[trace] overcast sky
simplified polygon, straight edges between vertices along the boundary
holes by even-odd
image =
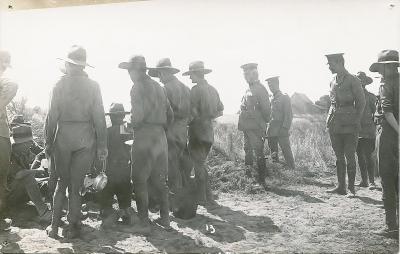
[[[314,101],[328,92],[331,75],[327,67],[325,53],[345,52],[346,67],[353,73],[362,70],[373,77],[378,75],[368,72],[369,65],[376,60],[378,52],[383,49],[398,49],[400,42],[400,1],[376,0],[279,0],[274,1],[262,0],[231,1],[226,0],[200,1],[184,1],[152,0],[139,2],[105,5],[5,12],[0,12],[0,47],[11,51],[13,68],[10,74],[18,80],[20,86],[18,96],[27,96],[29,104],[46,108],[50,89],[62,74],[59,70],[60,63],[55,57],[63,57],[72,44],[81,44],[87,49],[89,63],[96,67],[88,70],[89,76],[100,83],[106,110],[112,102],[123,102],[129,110],[129,92],[132,84],[126,71],[116,68],[119,63],[128,59],[131,54],[143,54],[149,66],[154,66],[161,57],[170,57],[173,65],[184,72],[192,60],[204,60],[206,68],[210,68],[214,71],[206,76],[210,84],[216,87],[226,108],[225,113],[230,114],[238,111],[241,97],[247,87],[239,65],[249,62],[259,63],[261,81],[270,76],[281,75],[281,90],[291,95],[295,92],[304,93]],[[376,94],[379,80],[375,79],[369,89]],[[179,73],[178,77],[188,86],[192,86],[190,80]]]

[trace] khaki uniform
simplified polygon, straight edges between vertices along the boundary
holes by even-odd
[[[398,182],[399,162],[398,158],[399,152],[398,134],[388,123],[383,116],[380,121],[380,127],[378,134],[379,145],[378,152],[378,158],[379,172],[382,182],[383,192],[385,196],[384,201],[384,205],[386,217],[386,224],[390,230],[398,229]],[[399,75],[398,75],[389,79],[382,80],[382,83],[380,87],[380,109],[377,115],[392,112],[398,123],[399,121]]]
[[[208,200],[213,200],[208,176],[207,167],[205,164],[207,157],[214,140],[213,119],[221,115],[224,108],[217,91],[214,87],[208,84],[208,83],[205,79],[203,82],[196,85],[190,90],[191,110],[193,119],[189,126],[189,149],[190,155],[193,161],[198,189],[200,203],[204,203]]]
[[[131,121],[134,129],[134,142],[132,146],[132,175],[139,218],[144,222],[148,222],[148,182],[157,193],[160,200],[160,214],[161,218],[168,218],[169,209],[168,196],[168,187],[166,181],[168,169],[168,148],[165,130],[166,126],[173,121],[173,113],[171,107],[164,90],[158,83],[146,75],[143,79],[133,85],[131,92],[132,117]]]
[[[259,81],[249,85],[249,87],[242,99],[241,107],[238,124],[238,129],[244,132],[244,137],[245,165],[253,165],[254,152],[256,154],[256,158],[259,177],[261,179],[265,179],[266,169],[264,151],[264,141],[267,123],[269,122],[271,111],[268,92],[264,86]]]
[[[183,152],[187,144],[187,128],[190,115],[190,89],[187,87],[174,76],[164,84],[164,86],[169,101],[174,114],[174,120],[167,128],[166,137],[167,135],[168,149],[168,185],[170,190],[175,193],[178,189],[182,187],[182,176],[183,178],[182,166],[180,162],[182,160]]]
[[[0,77],[0,152],[0,214],[6,205],[5,200],[7,189],[7,178],[10,162],[11,146],[9,136],[10,136],[7,115],[6,111],[6,107],[16,94],[18,88],[17,84],[10,80],[4,77]]]
[[[336,164],[338,181],[339,185],[338,187],[341,191],[346,192],[346,186],[345,182],[346,174],[346,165],[349,182],[349,187],[354,187],[355,176],[356,172],[356,165],[355,156],[358,138],[358,134],[360,130],[360,121],[365,105],[365,96],[359,79],[346,71],[343,76],[335,76],[330,85],[330,93],[331,107],[330,107],[327,119],[327,124],[333,149],[336,157]]]
[[[60,222],[61,212],[65,197],[67,186],[69,193],[69,210],[68,219],[71,225],[77,225],[80,220],[81,199],[79,193],[85,174],[89,172],[93,164],[96,153],[96,149],[107,149],[107,132],[105,120],[103,104],[99,85],[94,81],[88,78],[87,74],[82,71],[76,73],[63,76],[57,83],[53,89],[51,94],[49,110],[45,125],[45,135],[46,147],[52,147],[52,159],[54,159],[56,174],[59,178],[54,197],[53,216],[52,227],[58,227]]]
[[[131,207],[132,191],[131,176],[130,153],[130,148],[128,144],[123,143],[131,138],[131,135],[124,135],[120,133],[120,125],[112,125],[107,130],[107,145],[109,153],[107,159],[107,165],[106,174],[108,178],[107,184],[101,192],[100,202],[103,218],[109,216],[113,211],[112,207],[114,195],[116,195],[118,203],[119,209],[126,209]]]
[[[360,124],[361,124],[361,129],[360,129],[357,147],[357,154],[361,177],[362,179],[361,186],[367,186],[369,181],[370,183],[374,183],[374,179],[375,165],[373,153],[375,149],[375,145],[376,127],[373,118],[374,113],[376,109],[376,96],[368,91],[364,87],[364,93],[366,101],[366,105],[364,109]]]
[[[272,154],[272,158],[275,162],[279,161],[278,150],[278,144],[280,146],[286,162],[290,168],[295,168],[294,160],[293,155],[291,149],[289,138],[289,129],[290,129],[293,117],[290,98],[287,94],[283,94],[280,91],[273,95],[271,103],[271,120],[268,126],[267,134],[269,147]]]

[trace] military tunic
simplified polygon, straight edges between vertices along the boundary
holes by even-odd
[[[199,191],[199,203],[204,203],[208,200],[212,200],[212,196],[209,182],[207,168],[205,164],[207,157],[214,140],[213,119],[221,115],[224,108],[217,91],[213,86],[209,85],[207,81],[205,80],[192,87],[190,92],[191,106],[191,112],[193,119],[189,125],[189,152],[194,164],[195,173]]]
[[[336,157],[336,163],[338,180],[340,189],[346,191],[345,185],[346,163],[349,182],[349,187],[354,186],[354,182],[356,170],[356,163],[355,156],[358,138],[358,134],[360,130],[360,122],[365,105],[365,96],[359,79],[346,71],[341,75],[336,75],[330,83],[330,95],[331,105],[328,113],[327,124],[333,149]]]
[[[374,182],[375,163],[373,153],[375,149],[375,143],[376,127],[373,118],[374,113],[376,109],[376,96],[368,91],[364,87],[364,92],[366,103],[360,123],[361,125],[357,147],[357,155],[362,181],[360,185],[365,187],[368,186],[368,181],[373,184]]]
[[[106,173],[108,180],[106,187],[102,190],[100,203],[102,211],[102,216],[107,217],[112,211],[113,197],[116,195],[119,207],[119,209],[128,209],[131,205],[132,191],[131,178],[130,155],[130,147],[124,142],[131,139],[130,135],[120,133],[121,125],[114,125],[107,128],[107,145],[109,153],[107,159],[107,166]]]
[[[238,129],[244,132],[244,137],[245,165],[253,165],[254,152],[256,154],[259,177],[263,179],[265,178],[266,171],[264,151],[264,142],[266,127],[270,119],[271,107],[270,109],[269,95],[267,89],[258,81],[248,85],[249,87],[242,99],[240,114],[239,113]]]
[[[381,127],[378,133],[378,144],[379,142],[378,157],[379,171],[382,182],[383,192],[385,196],[384,203],[386,218],[386,224],[390,230],[398,229],[398,182],[399,162],[398,158],[399,152],[398,133],[391,127],[384,116],[381,120]],[[380,111],[378,114],[392,113],[399,124],[399,73],[396,76],[384,78],[380,87]]]
[[[8,170],[10,165],[11,143],[10,145],[9,132],[8,121],[6,111],[6,107],[16,94],[18,88],[17,84],[9,79],[4,77],[0,77],[0,152],[0,214],[5,206],[5,200],[7,188],[7,180]]]
[[[279,90],[275,95],[274,93],[271,103],[271,120],[268,126],[267,132],[268,142],[269,147],[271,151],[273,161],[279,161],[278,150],[278,144],[280,146],[286,162],[290,168],[295,168],[294,160],[293,155],[291,149],[289,137],[289,129],[290,129],[293,117],[290,98],[287,94],[283,94]]]
[[[183,155],[183,151],[187,145],[187,128],[190,115],[190,89],[181,82],[174,76],[170,76],[172,77],[163,84],[169,101],[174,114],[174,120],[167,128],[167,133],[166,131],[168,146],[168,185],[171,191],[175,192],[182,187],[182,168],[180,161]]]
[[[99,85],[94,81],[88,78],[88,75],[82,71],[78,71],[74,73],[64,75],[56,84],[52,90],[49,109],[45,124],[45,137],[46,147],[52,147],[52,159],[54,159],[57,177],[59,177],[54,197],[53,227],[59,226],[62,208],[65,198],[65,193],[67,186],[69,193],[69,214],[68,219],[71,224],[77,225],[80,220],[81,214],[81,202],[79,191],[82,185],[85,174],[88,173],[94,161],[96,153],[96,149],[107,149],[107,132],[103,104]]]
[[[173,120],[173,113],[164,89],[155,81],[146,75],[142,79],[134,84],[131,90],[131,103],[132,109],[131,120],[134,130],[134,141],[131,152],[132,164],[132,175],[139,218],[144,222],[148,222],[148,182],[157,193],[160,200],[160,216],[163,218],[168,218],[169,209],[168,198],[168,187],[166,181],[168,169],[168,149],[165,129]]]

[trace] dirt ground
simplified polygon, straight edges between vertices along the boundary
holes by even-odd
[[[256,194],[220,193],[218,199],[219,207],[210,210],[200,207],[197,216],[190,220],[172,219],[173,230],[169,232],[155,226],[150,235],[144,236],[134,232],[134,227],[118,226],[112,230],[101,230],[97,210],[90,210],[90,215],[84,222],[83,239],[70,241],[49,239],[40,225],[27,219],[32,217],[32,207],[26,207],[17,218],[10,232],[0,234],[1,252],[57,252],[61,253],[92,252],[136,253],[140,252],[195,253],[216,253],[220,252],[249,253],[286,253],[290,252],[321,253],[365,252],[370,253],[398,253],[398,241],[375,235],[373,231],[381,229],[384,224],[384,211],[381,207],[381,192],[377,190],[359,189],[355,198],[350,198],[324,193],[331,185],[333,178],[327,179],[312,180],[307,184],[291,186],[285,184],[274,186],[267,192],[262,190]],[[154,219],[159,215],[151,214]]]

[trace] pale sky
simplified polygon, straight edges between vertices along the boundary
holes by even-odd
[[[128,59],[131,54],[145,55],[148,66],[154,66],[161,57],[170,57],[173,65],[183,71],[187,70],[190,61],[203,60],[207,68],[214,71],[205,77],[219,92],[226,109],[225,114],[231,114],[238,111],[241,98],[247,87],[240,65],[249,62],[259,63],[260,80],[266,85],[265,78],[277,75],[281,76],[281,90],[291,95],[295,92],[305,93],[313,102],[328,92],[332,75],[327,67],[324,54],[344,52],[347,69],[352,73],[362,70],[372,77],[379,76],[368,71],[370,64],[377,60],[377,53],[383,49],[400,49],[400,1],[378,0],[255,0],[237,1],[233,0],[187,1],[152,0],[139,2],[105,5],[5,12],[0,12],[0,48],[11,51],[13,68],[9,73],[19,81],[18,96],[27,96],[29,104],[47,108],[50,89],[62,74],[59,70],[60,62],[55,58],[64,56],[71,45],[76,44],[83,45],[87,50],[89,63],[96,67],[87,69],[90,77],[100,83],[106,112],[111,102],[123,102],[129,111],[129,92],[132,84],[126,71],[117,68],[119,63]],[[191,88],[191,81],[178,73],[177,77]],[[379,80],[374,79],[374,83],[368,88],[376,94]]]

